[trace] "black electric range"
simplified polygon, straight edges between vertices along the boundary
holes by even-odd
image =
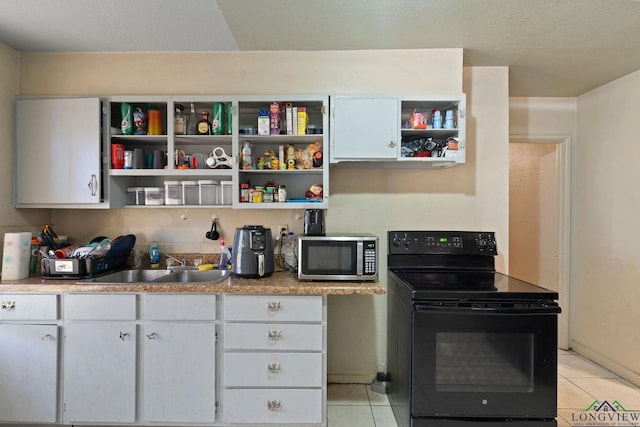
[[[389,399],[399,427],[422,426],[551,426],[556,425],[557,327],[558,293],[494,271],[494,259],[497,254],[495,235],[491,232],[443,231],[390,231],[388,237],[388,349]]]

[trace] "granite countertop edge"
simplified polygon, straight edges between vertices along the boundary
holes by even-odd
[[[379,281],[367,281],[363,282],[349,281],[299,281],[292,272],[275,272],[271,276],[255,279],[231,276],[218,283],[197,282],[189,283],[157,283],[89,284],[78,284],[83,279],[47,279],[37,276],[15,281],[0,281],[0,292],[14,291],[19,292],[125,292],[192,293],[223,293],[317,295],[383,295],[387,292]]]

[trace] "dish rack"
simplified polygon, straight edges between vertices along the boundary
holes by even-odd
[[[57,279],[74,278],[89,278],[110,271],[126,267],[131,253],[131,251],[127,251],[119,253],[105,255],[99,257],[82,259],[76,258],[57,259],[55,258],[44,258],[41,267],[41,273],[43,278]]]

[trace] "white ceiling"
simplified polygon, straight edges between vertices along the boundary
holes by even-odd
[[[0,42],[24,52],[224,51],[463,48],[465,66],[510,66],[510,96],[576,96],[640,68],[640,1],[633,0],[131,0],[0,0]]]

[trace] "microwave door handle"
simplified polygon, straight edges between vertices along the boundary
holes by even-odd
[[[364,249],[363,251],[364,244],[362,241],[358,241],[357,244],[356,253],[357,257],[356,262],[356,273],[359,277],[364,275],[364,258],[363,260],[364,253]]]

